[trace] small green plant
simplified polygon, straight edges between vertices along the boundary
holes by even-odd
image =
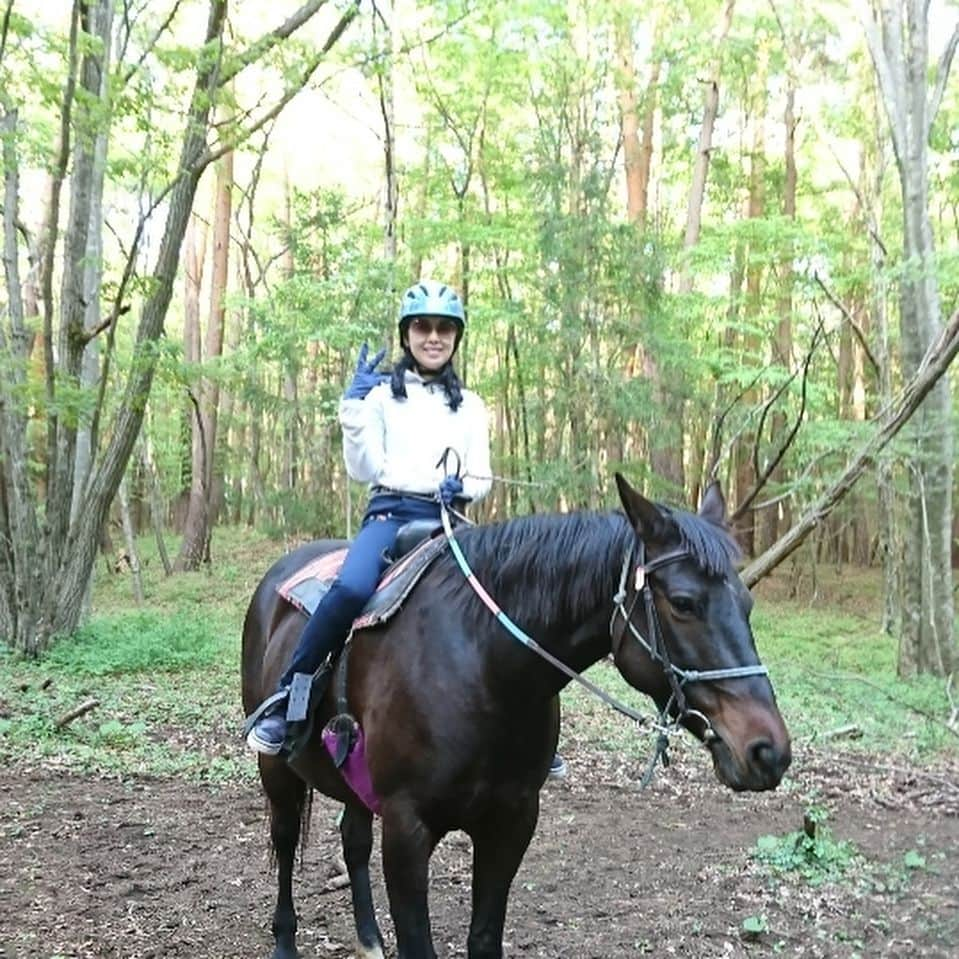
[[[764,933],[768,932],[769,928],[766,917],[762,915],[752,915],[743,920],[742,925],[742,939],[749,941],[754,941],[759,939]]]
[[[752,854],[755,859],[779,875],[791,873],[813,886],[843,879],[852,864],[859,859],[859,854],[851,842],[836,839],[825,825],[827,814],[821,807],[810,807],[805,813],[802,829],[781,836],[767,835],[759,838]]]
[[[100,740],[105,744],[121,747],[137,745],[146,734],[146,725],[142,722],[124,723],[116,719],[112,719],[99,725],[97,732]]]
[[[905,868],[911,871],[921,870],[926,868],[926,858],[916,850],[912,849],[905,853],[903,860],[903,864]]]

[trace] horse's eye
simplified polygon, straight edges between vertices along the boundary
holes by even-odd
[[[696,616],[699,610],[699,605],[693,597],[686,595],[671,595],[667,597],[670,605],[679,616]]]

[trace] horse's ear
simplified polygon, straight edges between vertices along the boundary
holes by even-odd
[[[628,518],[634,528],[644,540],[651,541],[664,537],[666,523],[655,505],[637,492],[619,472],[614,474],[621,502]]]
[[[698,512],[699,516],[716,526],[726,528],[727,524],[726,502],[718,480],[713,480],[705,489]]]

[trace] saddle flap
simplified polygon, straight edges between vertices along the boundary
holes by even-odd
[[[354,630],[382,623],[392,617],[399,609],[434,560],[447,546],[446,539],[441,537],[427,540],[387,569],[376,591],[353,624]]]

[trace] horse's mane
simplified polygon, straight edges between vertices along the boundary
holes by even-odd
[[[576,512],[567,514],[534,515],[458,530],[456,535],[477,578],[506,613],[519,624],[534,623],[547,627],[575,620],[583,611],[594,607],[598,596],[614,597],[625,552],[632,541],[632,529],[623,513]],[[674,522],[679,536],[679,546],[687,550],[695,563],[708,575],[721,575],[740,554],[730,534],[697,515],[661,506],[660,513]],[[450,558],[450,583],[463,576]],[[476,609],[490,615],[476,598]]]
[[[483,584],[504,610],[521,625],[525,622],[559,626],[594,604],[597,595],[613,594],[620,561],[632,535],[629,526],[622,514],[575,513],[526,516],[491,525],[473,527],[457,534],[469,562]]]

